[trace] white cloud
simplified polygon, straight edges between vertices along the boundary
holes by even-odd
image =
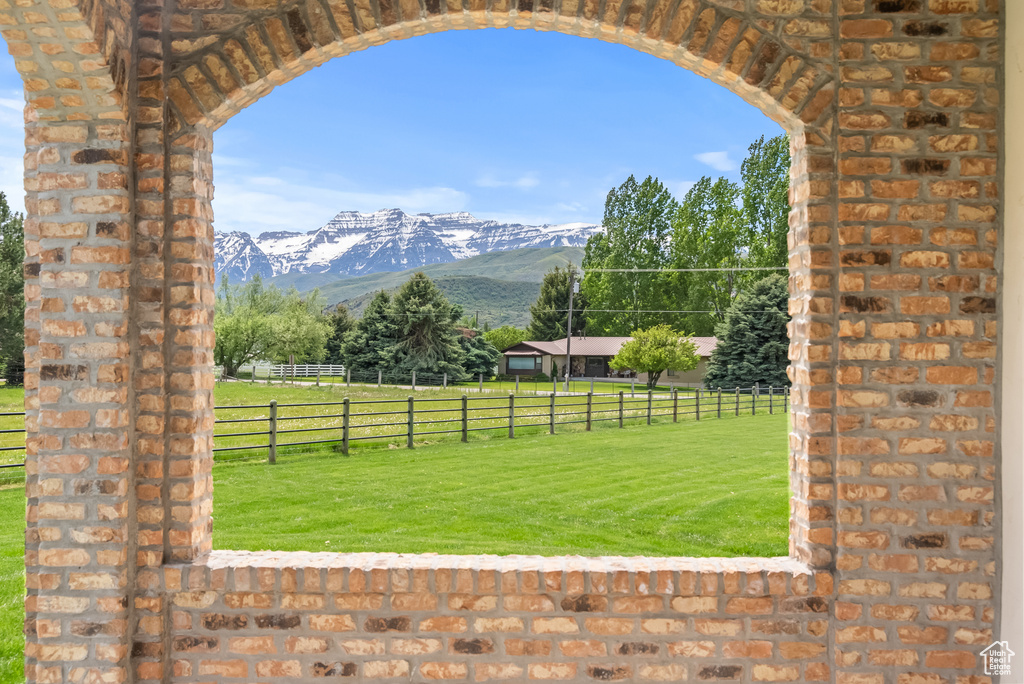
[[[668,181],[666,184],[670,191],[677,200],[681,201],[686,194],[697,182],[691,181]]]
[[[695,159],[721,172],[735,171],[738,167],[737,163],[730,159],[728,151],[715,151],[713,152],[707,152],[694,155]]]
[[[526,174],[516,179],[508,180],[500,180],[489,174],[485,174],[477,179],[475,183],[478,187],[493,188],[512,187],[523,190],[527,190],[535,187],[539,185],[539,181],[534,174]]]
[[[347,210],[370,212],[385,208],[399,208],[411,213],[429,212],[434,213],[462,210],[468,202],[468,195],[452,188],[440,187],[415,188],[393,192],[376,192],[359,189],[338,190],[264,176],[250,177],[232,178],[216,183],[214,203],[215,225],[218,231],[240,230],[255,234],[279,230],[306,232],[320,227],[340,211]]]

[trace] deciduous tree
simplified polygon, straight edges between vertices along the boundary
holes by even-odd
[[[603,221],[604,232],[589,238],[586,248],[583,269],[586,273],[582,289],[589,306],[587,331],[591,334],[625,335],[631,330],[666,322],[666,315],[659,312],[673,307],[667,306],[667,275],[657,272],[601,272],[594,269],[661,269],[669,265],[670,257],[671,221],[678,205],[668,190],[659,180],[650,176],[640,183],[631,175],[622,185],[611,190],[607,196]]]
[[[620,370],[627,369],[648,373],[647,389],[654,389],[662,373],[669,369],[684,371],[691,370],[697,366],[699,359],[696,354],[696,347],[684,334],[677,332],[667,325],[661,324],[647,329],[637,330],[632,333],[633,339],[622,346],[619,351],[609,362],[612,367]]]
[[[483,332],[486,339],[500,352],[502,352],[509,348],[529,339],[527,330],[517,328],[510,325],[505,325],[497,328]]]
[[[240,287],[233,287],[225,278],[217,294],[214,324],[216,339],[214,354],[215,363],[223,366],[225,375],[234,376],[243,365],[257,360],[286,361],[293,354],[297,363],[317,362],[323,359],[330,326],[326,316],[322,313],[325,302],[317,289],[302,298],[294,288],[285,293],[275,287],[265,287],[258,275]]]
[[[673,267],[679,269],[719,269],[741,267],[743,258],[743,215],[737,203],[741,188],[724,178],[712,182],[710,178],[704,177],[688,191],[675,216],[672,246]],[[719,270],[679,272],[672,275],[678,308],[690,312],[684,315],[687,328],[702,336],[712,335],[715,325],[724,319],[725,312],[737,292],[736,272]]]
[[[788,194],[790,182],[789,176],[791,162],[789,150],[790,142],[787,135],[781,135],[765,140],[764,135],[749,146],[747,156],[741,164],[742,188],[742,209],[746,232],[744,243],[748,246],[747,265],[760,267],[786,267],[788,259],[788,217],[790,209]]]

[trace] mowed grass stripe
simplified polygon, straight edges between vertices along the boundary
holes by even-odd
[[[332,453],[281,456],[277,465],[221,463],[214,468],[216,548],[247,549],[523,554],[738,556],[775,556],[787,553],[788,513],[787,417],[775,415],[732,420],[672,423],[556,435],[536,434],[509,440],[504,437],[461,443],[438,443],[412,449],[359,449],[347,457]]]

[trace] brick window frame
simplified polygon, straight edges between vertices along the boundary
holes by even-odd
[[[1001,9],[999,0],[686,0],[646,3],[464,1],[446,5],[305,0],[258,7],[134,4],[131,16],[101,0],[79,9],[25,1],[0,16],[31,98],[26,113],[26,408],[28,413],[27,664],[30,680],[75,681],[86,675],[154,680],[228,682],[241,677],[340,675],[503,678],[802,680],[889,684],[896,665],[913,681],[949,681],[973,671],[998,617],[995,407],[999,220]],[[783,559],[569,559],[223,552],[212,550],[212,131],[272,88],[333,57],[391,40],[442,30],[485,26],[554,30],[621,43],[676,62],[729,88],[782,124],[794,139],[790,255],[792,397],[790,557]]]

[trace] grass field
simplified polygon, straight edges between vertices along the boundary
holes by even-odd
[[[23,661],[24,641],[23,636],[24,602],[24,554],[25,496],[23,487],[9,487],[0,490],[0,684],[12,684],[23,682]]]
[[[580,425],[558,426],[559,435],[548,435],[545,428],[517,428],[517,438],[509,441],[506,430],[473,433],[469,444],[458,443],[459,435],[418,436],[416,449],[394,448],[396,440],[372,441],[344,456],[330,446],[282,448],[276,466],[265,463],[265,451],[252,451],[248,460],[220,460],[215,466],[215,546],[222,549],[429,552],[464,554],[774,556],[787,553],[788,518],[787,415],[757,415],[695,421],[690,415],[673,424],[670,416],[658,416],[650,427],[642,416],[627,421],[627,429],[619,429],[616,421],[596,424],[590,433]],[[22,682],[22,660],[24,488],[18,485],[0,488],[0,684]],[[267,403],[272,397],[281,404],[369,400],[406,400],[409,390],[365,388],[265,386],[223,382],[215,391],[219,419],[229,415],[253,415],[251,410],[229,407]],[[432,391],[440,417],[450,415],[464,389]],[[20,390],[0,388],[0,412],[20,410],[23,397]],[[337,413],[337,407],[324,406],[298,410]],[[237,424],[218,425],[218,433],[240,430]],[[500,401],[507,393],[490,394]]]
[[[412,449],[363,449],[348,457],[330,454],[281,457],[275,466],[259,463],[226,463],[215,466],[215,547],[227,549],[247,549],[526,554],[737,556],[775,556],[787,553],[788,513],[787,416],[776,415],[726,421],[711,421],[550,436],[544,435],[462,444],[439,444]]]

